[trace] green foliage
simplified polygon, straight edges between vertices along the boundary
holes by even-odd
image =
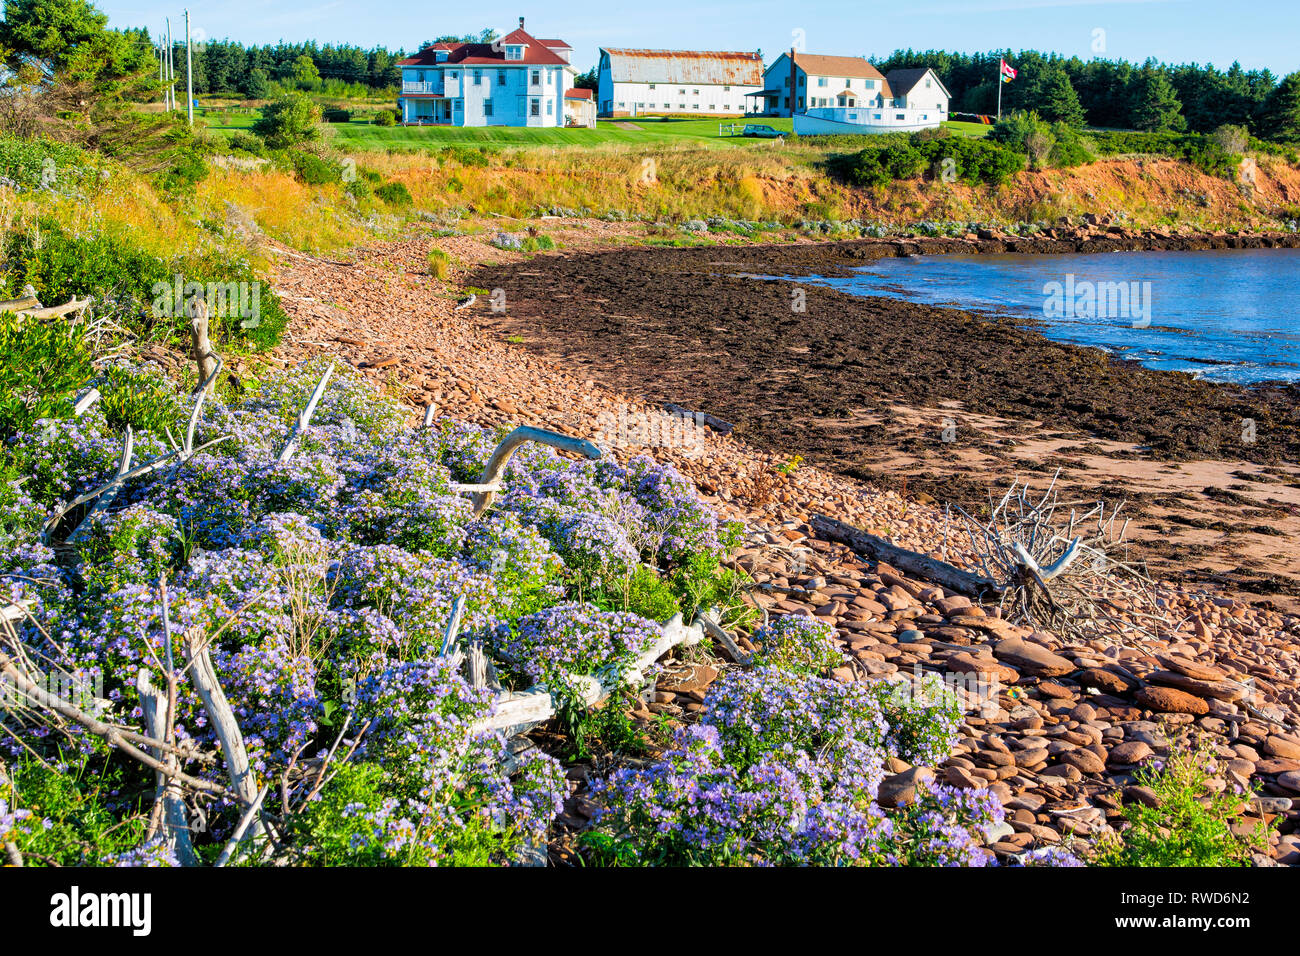
[[[313,153],[302,151],[295,151],[290,153],[290,160],[296,174],[300,180],[309,185],[324,185],[341,181],[342,171],[340,166]]]
[[[1242,835],[1234,834],[1230,825],[1247,795],[1230,791],[1213,792],[1208,785],[1217,758],[1209,748],[1173,748],[1164,764],[1149,765],[1138,771],[1136,782],[1153,790],[1160,804],[1154,808],[1133,800],[1124,805],[1123,813],[1128,825],[1114,838],[1100,843],[1095,863],[1108,866],[1177,866],[1216,867],[1249,865],[1251,851],[1267,847],[1267,829],[1262,822],[1256,831]]]
[[[413,199],[405,184],[395,181],[390,181],[376,188],[373,193],[377,198],[391,205],[400,206],[407,206],[413,203]]]
[[[324,110],[322,116],[323,121],[327,123],[347,123],[351,121],[352,117],[352,111],[347,109],[335,107]]]
[[[950,174],[958,180],[973,186],[982,183],[998,186],[1024,165],[1016,151],[986,138],[950,137],[940,138],[895,134],[879,137],[882,141],[855,154],[832,161],[832,169],[852,183],[875,186],[884,185],[897,179],[911,178],[928,169],[934,176],[943,177]]]
[[[397,115],[393,110],[384,109],[376,113],[373,120],[374,125],[385,127],[392,127],[396,126],[398,119]]]
[[[1239,166],[1239,159],[1226,151],[1221,143],[1214,137],[1207,134],[1167,132],[1154,133],[1115,131],[1101,131],[1091,134],[1099,155],[1138,154],[1165,155],[1188,162],[1210,175],[1231,178],[1235,175]]]
[[[299,93],[290,93],[278,98],[262,108],[261,116],[253,126],[253,132],[264,140],[272,149],[286,149],[320,139],[320,108],[308,97]]]
[[[1268,97],[1262,105],[1258,127],[1261,137],[1278,142],[1300,142],[1300,71],[1286,76],[1281,83],[1271,91]]]
[[[1153,69],[1145,69],[1138,75],[1133,94],[1133,125],[1139,130],[1150,132],[1179,131],[1186,129],[1187,123],[1181,112],[1182,106],[1175,90],[1164,73]]]
[[[160,438],[165,438],[167,430],[176,424],[178,417],[177,391],[167,380],[155,372],[112,364],[102,371],[97,386],[101,394],[99,405],[109,426],[120,430],[129,425],[137,432],[148,432]]]
[[[255,67],[249,70],[242,86],[242,91],[249,99],[264,99],[269,95],[270,89],[268,72],[263,69]]]
[[[556,245],[553,239],[549,236],[542,234],[529,234],[522,241],[521,249],[525,252],[531,252],[546,251],[554,249]]]
[[[63,752],[57,769],[26,754],[7,769],[11,779],[9,786],[0,786],[0,797],[11,806],[31,811],[36,824],[11,835],[18,849],[31,864],[69,866],[92,866],[104,863],[106,858],[135,849],[144,839],[148,818],[142,807],[145,792],[152,802],[152,781],[128,781],[120,767],[101,756],[95,758]]]
[[[878,149],[867,149],[858,154],[858,163],[851,169],[850,180],[859,186],[882,186],[898,179],[906,179],[919,175],[926,165],[925,155],[905,140],[895,140]]]
[[[0,355],[5,359],[0,364],[0,439],[27,429],[37,419],[62,416],[71,412],[68,398],[92,376],[91,351],[84,339],[82,328],[61,319],[39,321],[6,312],[0,315]]]
[[[435,854],[427,842],[412,840],[406,854],[397,858],[383,846],[388,836],[377,830],[370,818],[383,814],[390,799],[386,773],[379,765],[367,763],[351,763],[340,767],[335,777],[322,793],[296,821],[299,828],[298,836],[307,848],[303,862],[318,866],[422,866],[435,865],[484,866],[493,862],[493,853],[501,848],[489,828],[475,819],[443,853]]]
[[[1036,72],[1030,80],[1025,95],[1026,102],[1032,105],[1042,117],[1050,122],[1059,122],[1074,128],[1083,127],[1085,120],[1085,112],[1066,72],[1060,63],[1051,63],[1045,68]]]
[[[265,143],[258,137],[249,132],[235,131],[228,136],[227,145],[231,150],[259,157],[265,156],[267,151]]]
[[[86,0],[5,0],[4,18],[0,25],[0,42],[18,52],[28,53],[61,64],[72,52],[102,36],[107,29],[108,17]]]
[[[444,281],[449,275],[451,263],[451,257],[443,250],[436,248],[431,248],[427,255],[430,275]]]
[[[0,139],[0,173],[24,189],[49,189],[62,194],[74,193],[97,180],[101,175],[103,160],[72,145],[45,138],[26,139],[15,136],[3,135]]]
[[[655,569],[640,563],[629,574],[608,583],[590,596],[591,602],[604,610],[617,611],[627,611],[653,621],[664,622],[680,611],[678,599],[672,587],[659,574]]]
[[[11,296],[29,282],[46,301],[62,301],[89,293],[97,295],[101,314],[107,312],[138,336],[168,338],[181,336],[188,324],[179,311],[160,308],[160,292],[170,294],[176,277],[208,287],[259,283],[259,314],[255,317],[213,315],[209,333],[220,343],[264,349],[277,344],[289,319],[274,292],[259,281],[248,261],[218,248],[166,261],[139,249],[126,234],[106,233],[81,235],[65,232],[54,218],[41,218],[36,228],[12,235],[5,251],[8,268],[0,290]]]
[[[1094,161],[1096,157],[1090,143],[1081,136],[1077,130],[1064,124],[1059,123],[1053,125],[1051,132],[1056,139],[1049,156],[1049,164],[1055,167],[1064,168],[1087,164]]]

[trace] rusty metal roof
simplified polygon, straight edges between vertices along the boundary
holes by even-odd
[[[763,82],[763,61],[758,52],[688,51],[602,48],[602,62],[607,56],[612,80],[618,82],[647,83],[690,83],[714,85],[761,86]]]

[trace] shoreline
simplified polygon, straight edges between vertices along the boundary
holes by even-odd
[[[509,308],[504,316],[477,309],[473,315],[486,332],[521,338],[529,350],[583,369],[595,381],[658,404],[668,402],[734,422],[739,437],[777,455],[801,456],[838,474],[911,494],[924,503],[977,506],[1019,474],[1050,476],[1060,467],[1065,488],[1134,509],[1134,538],[1160,574],[1191,585],[1212,584],[1253,600],[1300,607],[1300,555],[1288,554],[1287,541],[1300,527],[1300,386],[1209,382],[1185,373],[1156,370],[1097,348],[1054,341],[1019,318],[846,292],[782,278],[746,278],[742,275],[848,274],[853,265],[890,256],[942,253],[1079,253],[1165,249],[1300,247],[1300,236],[1281,234],[1177,236],[1107,234],[1032,240],[1002,238],[862,240],[835,243],[669,249],[640,247],[553,255],[503,267],[481,266],[467,277],[471,285],[506,289]],[[805,313],[791,313],[787,296],[797,287],[805,296]],[[1242,443],[1242,422],[1256,421],[1256,443]]]
[[[494,428],[530,424],[601,442],[619,458],[645,453],[692,478],[707,507],[746,526],[745,541],[728,562],[754,582],[749,598],[773,617],[804,613],[833,626],[846,664],[833,670],[837,681],[912,680],[921,672],[949,679],[974,672],[998,676],[996,701],[969,697],[957,746],[930,768],[892,760],[882,790],[894,802],[926,778],[994,794],[1008,811],[1008,823],[986,848],[1004,862],[1025,851],[1108,832],[1120,824],[1140,764],[1207,736],[1238,756],[1215,767],[1214,787],[1258,785],[1263,796],[1239,807],[1237,821],[1276,821],[1267,851],[1251,858],[1259,866],[1300,864],[1300,666],[1295,663],[1300,621],[1295,614],[1236,601],[1220,586],[1177,581],[1159,586],[1166,621],[1154,637],[1141,625],[1122,642],[1071,641],[1005,620],[1000,606],[972,602],[833,541],[817,530],[819,514],[883,535],[900,547],[937,555],[948,534],[943,511],[918,499],[810,464],[787,470],[783,458],[722,427],[699,428],[693,445],[660,443],[600,425],[612,413],[661,424],[674,421],[661,404],[602,383],[573,358],[556,359],[488,327],[489,311],[452,310],[469,277],[459,270],[445,283],[421,270],[430,242],[419,238],[358,251],[350,264],[295,256],[277,277],[293,317],[292,332],[270,361],[285,365],[319,354],[349,363],[405,401],[414,418],[425,410]],[[690,720],[717,668],[692,671],[699,681],[664,680],[651,703],[630,714],[638,723]],[[479,238],[439,237],[433,243],[462,262],[537,274],[552,259],[501,252]],[[580,786],[557,823],[552,847],[562,859],[591,814]],[[1251,689],[1249,699],[1224,699],[1225,679]],[[970,559],[959,546],[946,556],[960,565]],[[1122,619],[1141,620],[1121,608]]]

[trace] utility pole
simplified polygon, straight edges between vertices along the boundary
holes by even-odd
[[[174,47],[169,17],[166,21],[167,45],[168,102],[168,112],[174,111],[175,107],[174,52]]]
[[[190,30],[190,19],[188,10],[185,10],[185,22],[187,53],[186,59],[187,77],[187,121],[189,126],[193,126],[193,94],[192,71],[192,52]]]

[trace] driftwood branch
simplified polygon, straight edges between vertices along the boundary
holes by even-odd
[[[318,403],[334,370],[335,365],[332,361],[313,391],[306,405],[296,419],[277,458],[277,462],[287,462],[296,451],[297,445],[308,426]]]
[[[188,302],[187,309],[189,313],[192,354],[198,368],[199,390],[201,394],[209,393],[220,365],[220,360],[213,349],[209,336],[209,321],[207,305],[205,301],[197,297]]]
[[[210,724],[219,741],[225,759],[231,790],[245,806],[251,806],[258,797],[257,786],[253,776],[242,732],[217,677],[201,628],[193,627],[183,634],[183,648],[193,683],[201,699]],[[262,834],[261,822],[253,821],[249,837],[256,841]]]
[[[679,645],[692,646],[704,638],[703,628],[698,624],[687,627],[679,613],[664,625],[657,641],[627,668],[614,674],[570,676],[568,680],[584,703],[590,706],[606,698],[619,687],[641,680],[642,672],[669,650]],[[497,698],[493,714],[475,725],[475,730],[482,731],[511,729],[515,732],[551,718],[557,711],[550,689],[545,685],[537,685],[524,691],[503,694]]]
[[[163,838],[182,866],[195,866],[198,861],[191,844],[188,818],[181,788],[175,776],[158,772],[156,776],[156,789],[155,802],[161,809],[159,822]],[[147,669],[141,668],[137,676],[136,687],[140,695],[146,730],[150,736],[164,741],[170,739],[172,722],[171,707],[171,694],[164,694],[152,686]],[[154,755],[172,769],[180,769],[175,753],[160,748]]]
[[[938,559],[902,548],[838,520],[816,514],[811,521],[812,528],[823,539],[843,544],[862,554],[876,558],[900,570],[935,583],[951,591],[973,598],[979,598],[1000,592],[1000,586],[991,578],[965,571]]]
[[[193,789],[223,797],[230,795],[226,788],[203,779],[193,777],[169,766],[135,744],[139,743],[152,750],[165,749],[169,746],[162,740],[145,737],[101,720],[46,690],[22,671],[6,652],[0,650],[0,674],[12,682],[13,687],[34,703],[75,723],[104,740],[109,745],[156,771],[175,778],[179,782]]]
[[[601,452],[595,445],[588,441],[529,426],[520,426],[508,434],[496,448],[486,464],[477,484],[481,488],[496,486],[507,464],[519,446],[530,440],[591,459],[601,458]],[[473,493],[473,516],[478,517],[491,505],[497,492],[497,488],[490,490],[478,490]]]

